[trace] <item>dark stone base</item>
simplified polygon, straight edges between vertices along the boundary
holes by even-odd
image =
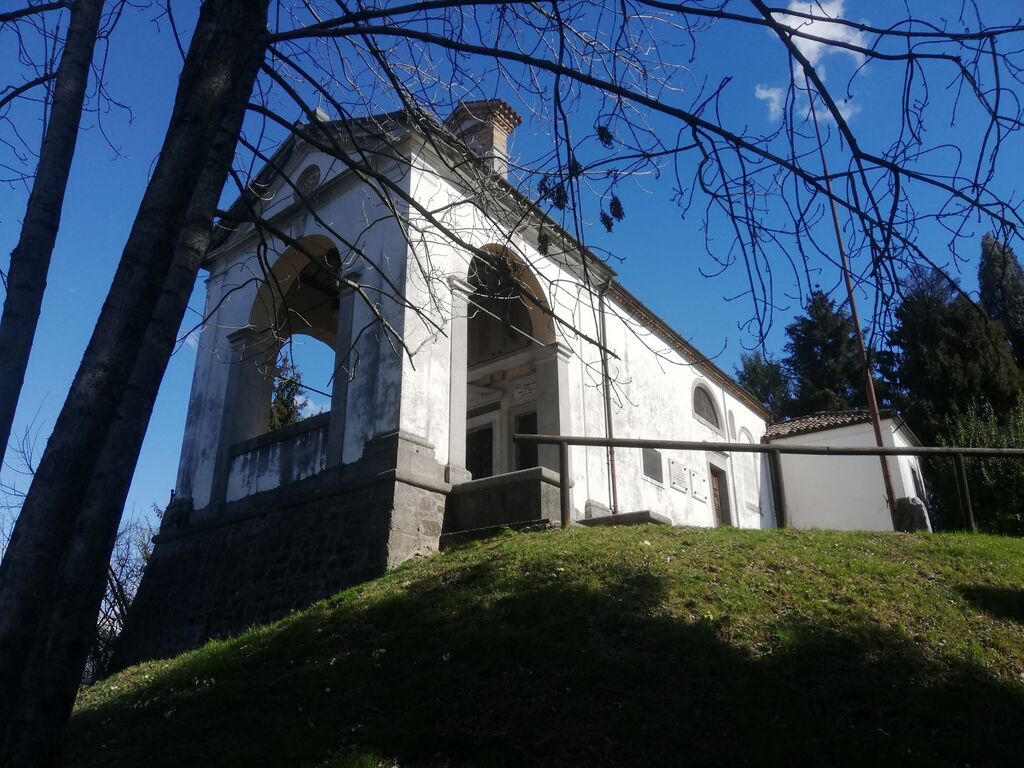
[[[395,434],[378,439],[361,462],[229,503],[192,511],[189,500],[179,500],[168,509],[116,652],[115,669],[151,658],[167,657],[195,647],[210,639],[234,634],[253,625],[269,622],[354,584],[370,579],[410,558],[437,552],[448,486],[436,478],[443,477],[443,467],[433,462],[432,447],[422,443],[406,445],[406,437]]]

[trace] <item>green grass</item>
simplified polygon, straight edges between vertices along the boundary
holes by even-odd
[[[72,724],[68,756],[70,765],[132,766],[695,765],[1020,765],[1024,760],[1024,540],[962,535],[902,535],[777,531],[697,530],[639,527],[508,534],[415,562],[281,621],[179,657],[133,667],[82,692]]]

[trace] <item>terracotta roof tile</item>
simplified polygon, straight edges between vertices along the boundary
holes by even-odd
[[[863,423],[869,423],[871,419],[870,412],[863,410],[845,410],[847,411],[820,412],[769,426],[765,434],[765,440],[770,440],[841,427],[850,426]],[[880,412],[882,419],[891,418],[893,414],[889,411]]]

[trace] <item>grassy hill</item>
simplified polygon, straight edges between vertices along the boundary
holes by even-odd
[[[508,534],[415,562],[279,622],[179,657],[134,667],[81,693],[73,722],[68,762],[76,766],[314,766],[583,765],[1020,765],[1024,760],[1024,540],[964,535],[913,536],[781,531],[696,530],[644,527]]]

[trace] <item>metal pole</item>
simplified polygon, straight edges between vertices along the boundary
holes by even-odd
[[[816,110],[810,97],[810,86],[809,79],[805,70],[805,84],[811,104],[811,113],[818,141],[826,188],[829,198],[842,271],[848,298],[859,358],[864,374],[866,394],[876,441],[879,448],[883,447],[880,414],[861,327],[849,265],[842,239],[842,233],[836,204],[833,195],[829,171],[816,115]],[[884,488],[894,530],[898,529],[896,517],[895,496],[887,458],[879,456]]]
[[[565,441],[560,441],[559,445],[560,506],[561,520],[561,526],[564,530],[571,526],[572,516],[570,496],[569,463],[569,444]]]
[[[778,528],[786,528],[788,523],[781,463],[781,452],[775,448],[768,453],[771,484],[772,484],[773,499],[776,515],[776,524]]]
[[[977,532],[977,526],[974,516],[966,470],[964,454],[958,452],[954,457],[961,513],[964,520],[972,532]]]
[[[1024,448],[904,446],[900,447],[796,445],[777,443],[741,443],[655,439],[617,438],[609,440],[605,437],[515,433],[512,438],[518,442],[554,445],[564,442],[571,446],[595,446],[602,447],[612,444],[620,448],[651,448],[675,450],[751,453],[770,453],[777,450],[780,454],[835,456],[953,456],[960,454],[967,457],[1024,458]]]

